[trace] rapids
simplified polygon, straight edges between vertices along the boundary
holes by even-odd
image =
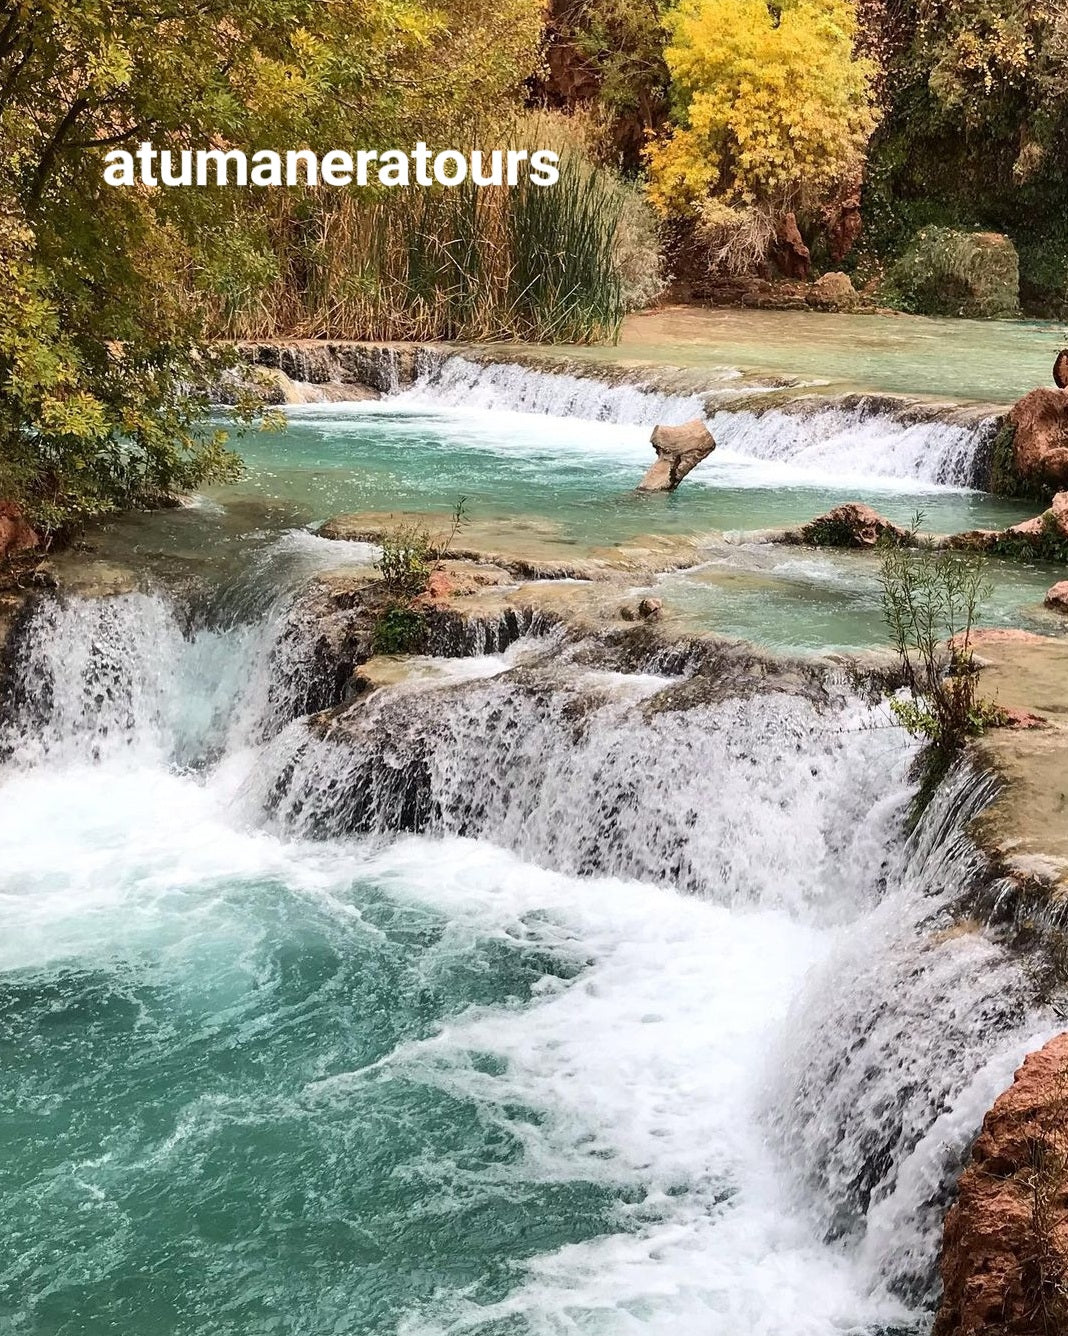
[[[324,541],[281,539],[211,598],[192,608],[158,591],[94,601],[44,599],[20,630],[0,737],[0,1029],[4,1066],[0,1313],[8,1332],[233,1336],[286,1333],[657,1336],[884,1336],[927,1329],[940,1218],[956,1169],[983,1112],[1021,1057],[1053,1028],[1022,968],[983,931],[949,932],[960,898],[984,871],[963,827],[984,791],[966,772],[947,780],[915,834],[905,834],[913,747],[884,715],[839,688],[738,696],[707,670],[658,660],[625,674],[588,646],[537,635],[381,690],[337,716],[304,717],[331,701],[306,651],[296,589],[337,555]]]

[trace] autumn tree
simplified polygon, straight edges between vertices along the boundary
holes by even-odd
[[[0,0],[0,495],[17,496],[46,530],[72,519],[226,477],[235,466],[222,434],[203,426],[205,390],[218,358],[204,340],[191,275],[218,260],[221,284],[231,280],[224,238],[242,204],[227,191],[116,189],[102,183],[103,154],[145,140],[172,149],[226,144],[274,149],[379,146],[412,130],[442,124],[451,112],[473,118],[529,72],[541,25],[540,9],[525,0],[502,0],[489,12],[475,0],[228,0]]]
[[[776,221],[789,211],[816,209],[843,181],[858,173],[875,119],[869,98],[874,65],[854,52],[856,16],[851,0],[784,0],[780,6],[760,0],[684,0],[665,18],[670,36],[665,55],[673,79],[674,127],[649,153],[651,196],[662,213],[694,217],[712,243],[717,260],[729,268],[743,268],[762,258],[774,236]]]

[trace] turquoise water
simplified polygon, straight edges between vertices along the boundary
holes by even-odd
[[[664,601],[670,615],[685,626],[758,642],[785,651],[859,650],[886,643],[888,635],[883,616],[877,556],[764,547],[730,553],[693,572],[663,575],[653,592]],[[1064,619],[1042,607],[1045,593],[1064,571],[1052,565],[991,561],[987,567],[988,596],[982,601],[976,621],[984,627],[1016,627],[1048,635],[1064,634]]]
[[[747,420],[740,437],[708,458],[673,495],[639,495],[634,490],[651,457],[647,427],[569,417],[427,404],[415,396],[379,404],[291,409],[285,432],[250,435],[240,444],[249,470],[240,484],[216,491],[195,509],[126,518],[109,526],[101,541],[104,553],[153,569],[171,580],[232,574],[247,565],[252,553],[293,528],[313,526],[338,513],[430,513],[434,527],[463,496],[473,525],[468,541],[566,559],[650,535],[701,536],[798,525],[845,501],[864,499],[894,521],[906,525],[921,513],[925,529],[938,532],[1003,526],[1027,517],[1032,507],[915,477],[942,440],[938,423],[901,431],[877,419],[860,423],[831,421],[838,435],[828,440],[808,427],[799,440],[792,427]],[[885,644],[876,564],[869,557],[742,545],[690,576],[664,578],[655,591],[687,625],[786,649],[857,648]],[[1045,592],[1060,576],[1057,567],[993,561],[989,571],[993,590],[980,621],[1058,634],[1064,625],[1041,607]],[[317,555],[320,566],[332,559],[328,550]],[[768,458],[741,451],[767,450]]]
[[[276,880],[236,875],[205,883],[183,880],[164,893],[134,877],[124,889],[142,932],[117,929],[110,947],[31,967],[8,966],[0,982],[6,1088],[2,1298],[5,1329],[16,1332],[383,1332],[446,1284],[487,1305],[505,1296],[524,1257],[612,1230],[628,1185],[568,1178],[542,1181],[523,1172],[524,1131],[544,1115],[518,1103],[491,1113],[474,1098],[421,1079],[417,1066],[373,1069],[401,1046],[426,1039],[467,1007],[523,1007],[535,987],[576,975],[582,957],[452,921],[432,905],[409,903],[357,872],[337,879],[328,904]],[[501,1060],[472,1053],[470,1061],[492,1073]]]
[[[286,432],[249,436],[240,443],[250,474],[235,492],[218,495],[224,503],[234,494],[287,499],[314,522],[345,512],[449,510],[459,495],[466,496],[474,520],[539,519],[557,530],[562,541],[597,545],[616,543],[643,533],[693,534],[803,523],[844,500],[867,499],[900,523],[923,509],[929,529],[945,532],[1016,522],[1029,514],[1029,508],[978,493],[934,487],[917,479],[872,476],[858,460],[852,472],[743,457],[724,448],[708,458],[675,495],[642,496],[633,491],[652,459],[648,428],[524,414],[391,405],[290,410]]]
[[[631,360],[697,368],[735,367],[746,371],[827,383],[839,388],[873,390],[946,399],[1010,404],[1037,386],[1052,386],[1052,368],[1057,352],[1068,345],[1068,326],[1059,322],[934,319],[898,314],[860,315],[681,307],[640,313],[627,319],[620,348],[567,350],[578,358],[603,361]]]

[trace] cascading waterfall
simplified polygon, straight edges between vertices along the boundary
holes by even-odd
[[[942,416],[913,407],[889,408],[886,400],[853,396],[844,401],[800,399],[786,407],[732,407],[731,400],[760,393],[751,385],[738,389],[739,372],[709,372],[709,388],[703,393],[666,393],[640,384],[607,382],[593,375],[578,376],[507,363],[481,362],[453,356],[425,360],[414,385],[401,393],[405,401],[468,408],[497,409],[631,425],[685,422],[696,417],[705,417],[722,451],[762,461],[787,462],[818,475],[909,480],[961,488],[979,487],[995,422],[963,423],[949,410]]]
[[[882,714],[829,687],[742,695],[713,679],[604,667],[597,643],[525,641],[303,719],[342,694],[297,603],[272,597],[256,617],[180,616],[165,597],[136,594],[99,602],[43,602],[24,627],[12,671],[0,828],[6,939],[0,951],[0,1013],[9,1018],[11,1078],[29,1115],[8,1130],[0,1299],[17,1332],[38,1327],[266,1334],[300,1316],[307,1329],[373,1333],[711,1333],[715,1336],[822,1336],[924,1331],[941,1218],[955,1171],[985,1107],[1048,1025],[1017,962],[983,931],[958,928],[958,903],[981,866],[963,830],[984,789],[965,772],[945,784],[914,836],[905,835],[912,747]]]

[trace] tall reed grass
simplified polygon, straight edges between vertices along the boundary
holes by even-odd
[[[546,188],[523,183],[513,189],[473,186],[309,194],[276,191],[258,213],[238,213],[213,264],[203,267],[199,281],[207,296],[213,333],[234,338],[311,337],[416,340],[527,340],[549,342],[614,341],[626,308],[617,244],[628,201],[625,188],[611,172],[595,166],[579,151],[564,154],[559,184]]]

